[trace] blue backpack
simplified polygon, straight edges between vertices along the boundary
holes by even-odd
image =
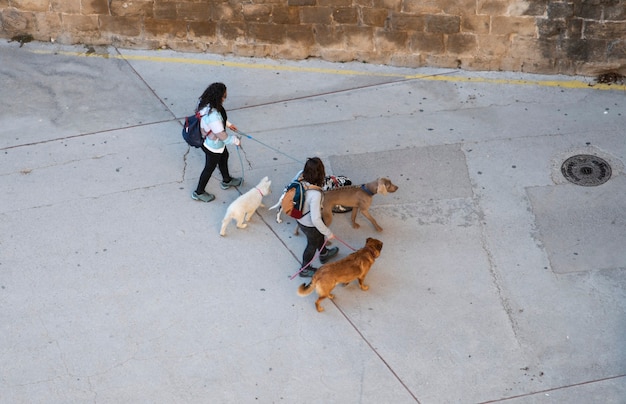
[[[295,180],[285,187],[284,194],[281,204],[282,211],[289,216],[294,218],[299,219],[310,212],[303,212],[305,196],[305,192],[310,189],[321,191],[321,187],[311,185],[305,186],[300,180]]]
[[[182,130],[182,136],[185,141],[191,146],[198,148],[200,148],[204,142],[204,137],[201,130],[200,121],[202,117],[197,111],[195,115],[189,116],[185,118],[185,123]]]

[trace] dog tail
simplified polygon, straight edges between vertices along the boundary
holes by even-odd
[[[297,293],[300,296],[306,296],[312,293],[314,289],[313,284],[313,282],[310,282],[308,285],[304,283],[299,286]]]

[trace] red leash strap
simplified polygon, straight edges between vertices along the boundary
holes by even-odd
[[[316,253],[312,259],[305,265],[301,268],[294,274],[290,277],[290,280],[292,280],[297,276],[312,263],[314,259],[318,256],[321,250],[323,250],[328,241],[329,240],[325,240],[322,246]]]

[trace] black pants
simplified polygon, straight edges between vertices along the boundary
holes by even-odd
[[[201,194],[205,192],[205,189],[212,174],[216,167],[218,167],[222,176],[223,181],[227,182],[232,179],[229,173],[228,166],[229,153],[227,148],[224,148],[223,153],[214,153],[202,146],[201,148],[205,154],[205,166],[200,176],[196,192],[197,194]]]
[[[303,253],[302,265],[308,264],[314,257],[317,250],[321,249],[324,244],[325,236],[315,227],[310,227],[302,225],[298,221],[298,226],[307,238],[307,244]],[[326,252],[326,247],[324,246],[323,250],[319,252],[322,254]]]

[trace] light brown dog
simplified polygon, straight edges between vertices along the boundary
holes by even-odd
[[[353,228],[358,228],[361,226],[356,223],[356,216],[359,211],[374,225],[375,229],[379,232],[383,230],[369,212],[369,208],[371,204],[374,194],[384,194],[396,192],[399,186],[394,185],[388,178],[380,178],[374,181],[358,186],[345,186],[330,190],[324,192],[323,205],[323,220],[327,227],[332,223],[332,207],[336,205],[340,205],[353,208],[351,218]]]
[[[352,281],[357,279],[361,289],[365,291],[370,288],[364,284],[364,279],[374,262],[380,255],[383,245],[382,241],[371,238],[367,238],[365,246],[340,260],[330,263],[324,265],[316,271],[311,281],[308,285],[303,284],[299,287],[297,292],[299,296],[307,296],[315,289],[318,295],[318,299],[315,303],[318,312],[324,311],[320,304],[323,299],[328,298],[333,299],[334,295],[330,293],[338,283],[342,283],[347,284]]]

